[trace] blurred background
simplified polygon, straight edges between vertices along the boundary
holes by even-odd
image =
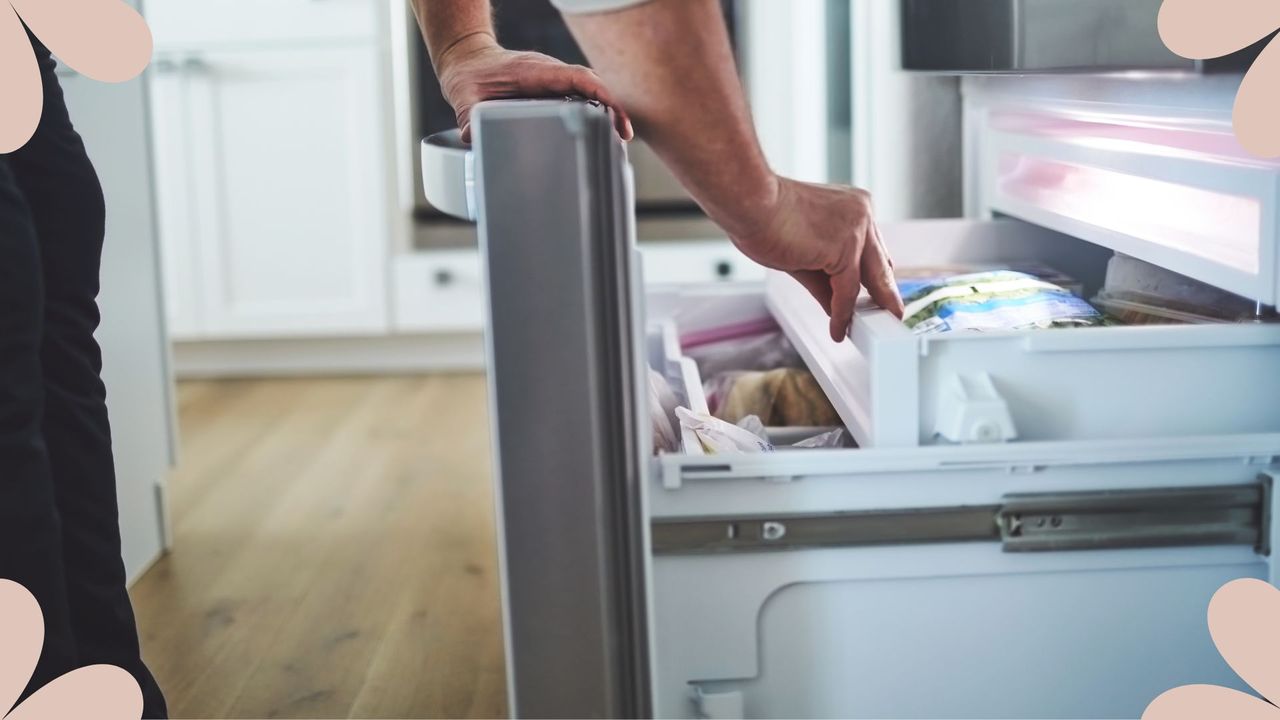
[[[417,144],[424,135],[454,126],[405,0],[269,0],[248,9],[234,0],[144,0],[156,43],[155,60],[142,79],[108,87],[64,71],[72,115],[104,180],[109,216],[100,331],[116,439],[126,557],[147,656],[178,717],[498,716],[504,713],[502,648],[495,571],[483,352],[484,292],[474,227],[444,217],[422,199]],[[957,80],[901,72],[897,3],[844,0],[727,0],[723,5],[766,154],[779,171],[801,179],[851,183],[873,190],[880,220],[960,215],[960,112]],[[640,238],[649,282],[709,282],[759,279],[763,271],[738,254],[641,143],[634,143]],[[504,44],[582,63],[581,54],[548,0],[495,0],[498,35]]]

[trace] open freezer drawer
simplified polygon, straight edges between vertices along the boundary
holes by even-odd
[[[1280,433],[1117,440],[1105,439],[880,449],[788,450],[762,454],[708,455],[687,436],[682,452],[659,455],[648,489],[651,547],[650,612],[655,712],[658,717],[824,717],[871,718],[1135,717],[1161,692],[1179,684],[1208,682],[1241,686],[1212,645],[1204,620],[1208,600],[1223,583],[1244,576],[1275,582],[1272,477],[1280,455]],[[686,404],[705,407],[697,366],[680,354],[679,336],[722,322],[740,324],[770,313],[762,288],[743,284],[650,293],[651,351]]]
[[[915,335],[892,315],[864,303],[855,319],[850,340],[837,345],[828,340],[825,315],[797,283],[777,272],[768,278],[768,306],[798,348],[861,447],[906,447],[936,443],[1064,440],[1280,432],[1280,323],[1081,328],[1009,332]],[[1099,287],[1110,250],[1021,221],[924,221],[885,226],[881,231],[898,267],[1040,262],[1081,280],[1088,297]]]

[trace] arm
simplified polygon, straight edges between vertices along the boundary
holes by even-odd
[[[595,73],[586,68],[565,64],[540,53],[507,51],[498,45],[493,30],[489,0],[410,0],[418,21],[445,98],[455,110],[464,140],[470,141],[470,111],[477,102],[491,99],[577,95],[598,100],[613,109],[619,133],[628,141],[632,136],[631,125],[625,113]]]
[[[609,12],[565,14],[570,27],[594,67],[630,112],[643,138],[650,143],[713,220],[725,230],[744,254],[764,265],[789,272],[813,294],[831,316],[831,336],[839,341],[847,334],[861,285],[880,306],[901,315],[902,303],[872,215],[869,195],[854,188],[805,184],[776,176],[763,155],[740,83],[720,7],[716,0],[654,0]]]

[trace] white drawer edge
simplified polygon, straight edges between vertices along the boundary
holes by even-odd
[[[861,354],[850,340],[835,344],[829,336],[827,316],[802,286],[784,273],[769,272],[766,282],[766,300],[770,310],[788,338],[801,356],[847,428],[859,445],[884,447],[884,443],[873,437],[871,388],[857,379],[870,377],[870,359]],[[909,442],[903,445],[914,445],[914,428]],[[855,319],[855,333],[857,326],[864,318]]]

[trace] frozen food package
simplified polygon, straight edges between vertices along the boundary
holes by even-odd
[[[802,426],[832,426],[841,424],[839,416],[812,374],[806,368],[778,368],[766,371],[730,372],[712,378],[704,384],[709,409],[714,416],[733,423],[748,415],[756,415],[767,427]]]
[[[914,294],[924,287],[941,283],[956,276],[1005,270],[1023,273],[1060,287],[1074,294],[1084,296],[1084,287],[1078,280],[1043,263],[1032,261],[998,264],[972,265],[918,266],[895,269],[895,279],[903,297]]]
[[[1256,303],[1216,287],[1122,254],[1116,254],[1108,263],[1104,289],[1094,298],[1094,302],[1112,316],[1128,324],[1211,323],[1243,322],[1256,320]]]
[[[961,331],[998,331],[1097,326],[1107,324],[1104,316],[1084,299],[1061,286],[1027,273],[1007,269],[950,276],[909,286],[910,292],[904,291],[904,323],[917,334],[928,334]]]
[[[710,454],[724,454],[774,452],[774,446],[750,431],[706,414],[696,413],[684,407],[677,407],[676,413],[681,425],[693,431],[705,451]]]

